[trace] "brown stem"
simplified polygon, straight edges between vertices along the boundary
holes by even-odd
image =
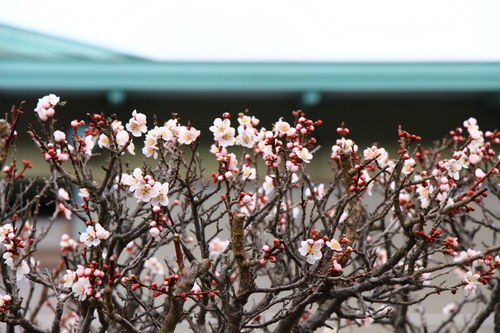
[[[351,199],[349,203],[349,208],[350,208],[348,217],[344,220],[344,226],[342,233],[349,241],[349,245],[352,245],[354,243],[354,239],[356,235],[357,226],[361,216],[362,209],[360,201],[358,196],[356,196]],[[343,150],[340,155],[340,164],[342,172],[343,178],[344,186],[347,192],[349,192],[351,185],[357,185],[352,183],[352,178],[357,175],[357,170],[353,167],[353,163],[351,155],[351,150]],[[347,263],[349,256],[347,255],[341,259],[339,263],[343,266]]]
[[[243,309],[248,300],[248,298],[255,288],[254,277],[251,272],[251,267],[256,265],[260,262],[256,259],[252,260],[248,258],[245,249],[244,223],[246,216],[243,214],[237,214],[233,216],[231,224],[231,238],[232,250],[239,269],[240,277],[240,283],[238,292],[232,304],[228,308],[229,313],[227,315],[229,320],[226,329],[226,333],[236,333],[241,331],[241,325],[243,314]]]
[[[180,272],[180,277],[174,288],[173,292],[170,296],[171,300],[171,305],[168,313],[164,320],[159,333],[173,333],[178,323],[181,319],[184,313],[183,308],[185,301],[185,294],[190,292],[194,285],[196,278],[203,273],[209,270],[211,263],[209,259],[205,259],[201,262],[193,261],[189,268],[184,267],[183,271]]]

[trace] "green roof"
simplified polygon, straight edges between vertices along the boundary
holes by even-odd
[[[15,28],[0,24],[0,62],[9,61],[41,61],[73,61],[77,62],[84,61],[129,61],[139,59],[134,57],[125,55],[108,50],[62,39],[56,38],[41,34]]]
[[[433,91],[500,91],[500,63],[209,63],[155,62],[110,51],[0,25],[0,90],[41,90],[54,91],[67,90],[90,91],[181,91],[192,92],[231,91],[235,92],[270,91],[370,92]]]

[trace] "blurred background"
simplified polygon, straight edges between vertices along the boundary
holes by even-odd
[[[351,137],[362,147],[376,141],[382,144],[395,143],[398,125],[422,137],[429,143],[439,138],[471,116],[476,117],[482,129],[500,124],[500,23],[497,14],[500,10],[499,1],[475,3],[464,1],[423,1],[413,4],[394,1],[345,3],[317,1],[255,1],[250,4],[227,1],[195,2],[162,1],[87,1],[83,3],[56,0],[40,1],[0,1],[0,107],[3,113],[25,99],[27,114],[22,118],[26,123],[35,121],[33,110],[39,98],[52,92],[69,103],[57,113],[61,126],[74,118],[83,119],[87,112],[118,113],[124,121],[134,109],[149,115],[156,114],[160,121],[167,120],[172,112],[179,113],[183,121],[189,120],[203,132],[203,139],[211,141],[208,125],[224,112],[236,114],[247,109],[262,120],[261,125],[268,128],[281,116],[291,121],[291,111],[301,109],[312,119],[322,118],[325,124],[318,129],[317,140],[326,147],[334,143],[332,132],[343,120],[351,131]]]
[[[31,175],[45,175],[45,163],[25,133],[28,123],[36,123],[34,109],[39,98],[52,92],[69,103],[56,109],[59,128],[65,128],[72,119],[85,119],[87,113],[116,113],[125,123],[134,109],[151,117],[155,114],[160,122],[167,121],[172,113],[178,113],[183,123],[189,121],[202,132],[202,142],[207,150],[213,139],[207,127],[225,111],[235,115],[247,109],[261,120],[261,125],[269,129],[280,116],[291,122],[291,110],[303,110],[310,119],[323,119],[323,125],[317,128],[316,138],[323,147],[316,155],[311,167],[319,179],[328,181],[327,159],[338,136],[334,131],[343,121],[350,130],[350,137],[363,149],[375,142],[389,149],[396,149],[398,124],[411,133],[423,136],[424,144],[430,144],[471,117],[476,117],[482,130],[493,130],[500,125],[500,3],[493,0],[477,2],[449,0],[409,2],[395,1],[251,1],[141,1],[89,0],[82,2],[56,0],[34,1],[16,1],[0,0],[0,110],[3,114],[26,100],[25,113],[19,126],[18,157],[32,160],[36,167]],[[52,250],[40,248],[40,254],[57,252],[61,231],[78,236],[68,220],[52,237]],[[51,216],[55,207],[47,205],[43,213]],[[139,154],[142,143],[135,141]]]

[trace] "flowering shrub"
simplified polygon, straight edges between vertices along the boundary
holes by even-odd
[[[426,149],[419,144],[420,137],[398,129],[399,151],[393,156],[377,145],[361,150],[350,137],[344,124],[337,129],[338,139],[331,152],[331,181],[327,184],[315,183],[306,169],[319,150],[313,132],[322,122],[308,119],[302,111],[294,111],[289,122],[280,117],[270,128],[260,127],[259,120],[244,112],[235,118],[226,112],[209,128],[214,140],[210,150],[219,164],[218,170],[205,170],[197,152],[200,130],[174,116],[159,123],[134,110],[125,126],[117,117],[90,113],[85,120],[74,119],[66,130],[53,120],[61,103],[56,95],[43,96],[35,109],[40,128],[29,127],[29,134],[49,165],[48,177],[35,197],[27,195],[36,182],[25,184],[14,196],[26,168],[33,167],[29,161],[5,163],[15,143],[17,122],[24,105],[11,111],[11,120],[0,120],[2,181],[0,241],[3,245],[1,267],[3,282],[0,298],[0,319],[11,333],[18,326],[29,332],[131,332],[148,331],[173,332],[181,322],[196,332],[238,332],[243,331],[310,332],[322,327],[327,331],[353,325],[382,325],[397,332],[426,330],[425,321],[415,324],[409,314],[416,306],[423,317],[426,303],[441,294],[451,294],[455,301],[445,306],[437,331],[450,331],[467,302],[475,304],[478,309],[467,324],[469,332],[476,332],[491,313],[500,318],[500,284],[494,270],[500,266],[498,212],[483,201],[499,199],[498,171],[500,161],[494,149],[500,141],[500,132],[482,132],[474,117],[464,121],[464,128],[453,129],[436,146]],[[41,197],[55,193],[56,212],[49,226],[60,216],[71,219],[80,236],[61,235],[59,265],[50,272],[40,270],[36,250],[48,232],[37,227]],[[95,155],[106,155],[99,179],[89,164]],[[137,154],[139,149],[144,157],[141,166],[127,163],[128,154]],[[27,280],[32,287],[28,296],[23,296],[19,286]],[[52,321],[43,323],[38,316],[47,307]]]

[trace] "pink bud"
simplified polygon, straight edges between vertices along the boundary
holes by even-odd
[[[150,235],[153,237],[158,237],[160,234],[160,230],[158,228],[154,227],[153,229],[152,227],[149,231]]]

